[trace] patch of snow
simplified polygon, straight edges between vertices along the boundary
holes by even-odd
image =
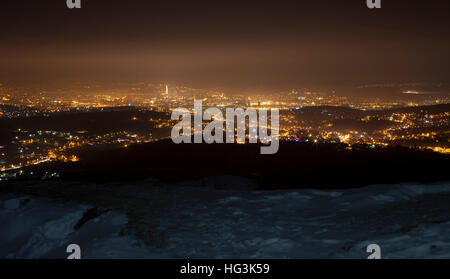
[[[11,196],[0,197],[2,204],[0,211],[0,258],[67,258],[65,249],[68,244],[75,243],[81,246],[83,258],[361,258],[367,258],[366,246],[374,243],[380,245],[382,258],[450,258],[450,183],[430,185],[376,185],[358,189],[337,191],[295,190],[265,192],[248,190],[222,189],[215,184],[211,187],[200,187],[187,183],[179,186],[136,188],[131,185],[124,185],[123,191],[144,200],[149,204],[163,204],[162,211],[151,215],[155,224],[154,232],[159,240],[149,245],[130,234],[124,234],[129,223],[128,217],[122,212],[112,210],[86,222],[76,231],[74,227],[86,211],[96,205],[59,202],[44,198],[15,197]]]
[[[7,200],[6,199],[3,203],[3,207],[6,209],[10,210],[14,210],[18,209],[21,205],[25,204],[28,199],[29,198],[23,197],[19,198],[15,198]]]

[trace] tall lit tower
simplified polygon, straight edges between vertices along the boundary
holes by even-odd
[[[166,93],[165,91],[167,98],[169,94],[169,89],[167,84],[166,86]]]

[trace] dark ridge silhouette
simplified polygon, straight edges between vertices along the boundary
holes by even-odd
[[[373,184],[385,184],[407,182],[419,182],[424,183],[449,180],[450,156],[429,151],[420,151],[403,147],[373,148],[363,145],[354,146],[352,151],[346,150],[344,144],[316,144],[281,142],[278,153],[271,155],[261,155],[259,144],[181,144],[177,145],[168,140],[146,144],[142,144],[120,149],[96,151],[85,150],[77,154],[83,159],[79,162],[67,164],[55,163],[31,167],[37,174],[41,170],[54,170],[60,173],[60,179],[102,182],[107,181],[131,181],[154,177],[167,182],[182,181],[217,175],[228,175],[249,177],[257,180],[261,189],[315,188],[320,189],[352,188]]]
[[[65,112],[52,114],[49,116],[36,116],[24,118],[4,119],[0,119],[0,129],[5,132],[10,132],[18,129],[35,131],[36,130],[47,130],[73,132],[79,130],[87,130],[92,134],[99,134],[117,131],[121,131],[126,130],[130,132],[150,132],[155,127],[148,121],[151,119],[170,119],[170,114],[145,110],[139,110],[135,108],[117,108],[113,110],[82,112]]]

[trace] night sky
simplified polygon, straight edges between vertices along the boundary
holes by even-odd
[[[69,84],[76,81],[129,82],[139,81],[176,83],[205,88],[220,88],[230,92],[281,90],[296,87],[313,87],[325,89],[346,88],[369,84],[421,82],[450,84],[450,1],[382,0],[382,9],[371,10],[366,7],[366,0],[250,1],[180,1],[126,0],[118,1],[82,0],[82,9],[67,9],[65,0],[26,1],[22,0],[4,0],[0,7],[0,82],[8,82],[20,85],[37,84]]]

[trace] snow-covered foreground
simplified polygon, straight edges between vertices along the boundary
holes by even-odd
[[[0,258],[66,258],[66,246],[72,243],[80,245],[82,258],[367,258],[366,246],[373,243],[379,244],[382,258],[450,258],[450,184],[420,185],[392,185],[372,186],[354,190],[332,191],[300,190],[269,192],[245,190],[227,190],[210,187],[197,187],[186,184],[168,187],[150,187],[146,188],[129,186],[119,188],[129,195],[138,197],[148,203],[159,202],[166,206],[155,215],[155,243],[147,245],[132,234],[123,233],[130,221],[126,214],[116,210],[110,210],[86,222],[78,229],[73,228],[93,205],[59,201],[42,197],[4,195],[0,196]]]

